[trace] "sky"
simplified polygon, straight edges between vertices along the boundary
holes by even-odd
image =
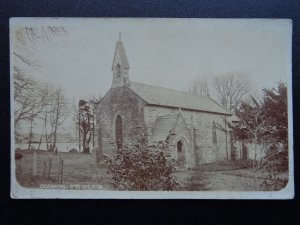
[[[65,91],[65,96],[77,103],[81,99],[89,99],[100,96],[104,96],[111,86],[112,78],[111,68],[116,42],[119,38],[119,31],[126,51],[130,66],[129,79],[133,81],[162,86],[179,90],[187,90],[195,78],[205,79],[209,81],[218,76],[230,73],[240,73],[246,75],[252,83],[253,92],[258,92],[264,87],[273,87],[280,80],[291,84],[291,24],[290,20],[226,19],[122,19],[83,19],[18,18],[10,21],[11,41],[12,50],[23,51],[23,54],[38,60],[40,66],[36,68],[28,67],[11,55],[12,65],[19,65],[36,80],[60,87]],[[51,41],[40,41],[30,48],[22,48],[13,35],[15,28],[27,26],[36,27],[49,25],[58,26],[64,26],[67,31],[66,34]]]

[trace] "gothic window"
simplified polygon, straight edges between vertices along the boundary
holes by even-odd
[[[184,169],[185,167],[185,158],[183,148],[183,143],[180,141],[178,141],[177,144],[177,162],[178,166],[180,169]]]
[[[118,78],[122,77],[121,76],[121,69],[120,64],[117,64],[116,69],[116,73]]]
[[[178,155],[182,154],[182,147],[183,145],[181,141],[178,141],[177,144],[177,151]]]
[[[217,144],[217,138],[216,127],[215,122],[213,122],[212,127],[212,142],[213,144]]]
[[[116,119],[115,126],[115,136],[116,144],[119,149],[120,145],[121,147],[123,143],[123,126],[122,119],[120,115],[118,115]]]

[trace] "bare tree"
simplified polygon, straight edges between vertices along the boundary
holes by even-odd
[[[20,124],[20,121],[29,121],[30,125],[29,144],[28,149],[31,145],[32,133],[34,119],[41,115],[42,111],[44,110],[47,103],[48,93],[44,86],[28,76],[24,70],[24,66],[28,66],[36,69],[41,66],[40,62],[34,57],[34,50],[37,46],[37,43],[43,41],[47,41],[51,43],[59,37],[61,37],[68,33],[64,27],[50,26],[45,26],[31,27],[25,26],[13,29],[13,49],[12,53],[17,61],[14,61],[13,71],[14,81],[14,98],[15,102],[14,106],[15,108],[14,112],[15,116],[14,121],[16,136],[17,138],[17,131],[16,127]],[[41,143],[41,135],[39,147]]]
[[[82,141],[83,153],[89,153],[89,146],[92,136],[94,133],[94,116],[93,109],[88,102],[86,102],[83,100],[81,100],[79,104],[79,127],[82,134]]]
[[[236,74],[229,74],[215,78],[212,82],[212,85],[216,91],[217,95],[217,98],[220,104],[232,111],[236,109],[239,104],[243,99],[250,91],[251,86],[249,81],[246,76],[238,73],[234,73]]]
[[[39,115],[45,106],[45,104],[48,94],[47,90],[43,86],[38,84],[37,82],[30,78],[25,76],[25,75],[21,70],[14,66],[14,73],[13,71],[14,79],[14,102],[15,100],[14,109],[14,113],[15,115],[14,120],[15,128],[20,121],[31,121]]]
[[[75,139],[75,143],[76,141],[79,145],[78,151],[80,151],[81,146],[79,131],[79,109],[78,104],[75,103],[75,99],[73,99],[73,103],[71,107],[72,115],[72,120],[74,128],[73,128]]]
[[[89,153],[90,151],[90,142],[92,141],[93,146],[94,148],[94,144],[95,140],[94,141],[95,133],[95,112],[97,105],[99,101],[95,99],[89,101],[81,100],[79,102],[79,107],[77,119],[77,124],[80,130],[79,131],[82,137],[82,141],[83,153]],[[80,143],[80,138],[79,141]]]
[[[18,66],[16,65],[19,64],[15,62],[13,67],[14,83],[14,92],[15,102],[19,105],[15,112],[15,124],[21,120],[29,120],[39,114],[42,108],[36,106],[41,106],[41,102],[45,102],[47,94],[41,84],[40,84],[28,76],[23,69],[20,69],[24,64],[35,68],[35,67],[39,66],[38,60],[34,59],[33,56],[34,54],[30,51],[35,48],[37,43],[40,41],[47,41],[52,42],[55,38],[63,36],[67,33],[66,29],[63,27],[49,26],[33,27],[29,27],[25,26],[14,29],[14,42],[13,55],[17,58],[23,63]]]
[[[191,83],[191,87],[187,90],[191,93],[196,95],[200,95],[209,96],[209,86],[207,81],[205,80],[197,79]]]
[[[54,151],[56,148],[57,138],[58,128],[62,125],[66,118],[69,112],[67,102],[62,90],[62,89],[59,88],[51,91],[47,107],[45,111],[45,116],[44,121],[48,124],[46,125],[45,126],[45,134],[46,138],[47,148],[50,151]],[[49,127],[50,125],[50,132],[48,131]]]
[[[29,120],[39,114],[42,108],[37,106],[41,106],[41,102],[45,102],[47,94],[39,84],[31,78],[15,63],[13,67],[14,83],[14,95],[15,101],[18,105],[18,107],[15,111],[15,125],[21,120]],[[49,26],[31,27],[26,26],[24,27],[19,27],[13,30],[14,40],[13,54],[16,58],[20,59],[23,64],[33,67],[39,66],[38,60],[34,59],[31,50],[36,47],[37,42],[42,41],[47,41],[51,42],[56,38],[65,35],[67,32],[64,27]]]

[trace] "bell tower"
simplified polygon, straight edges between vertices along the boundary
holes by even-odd
[[[112,65],[113,79],[112,84],[112,88],[114,88],[128,85],[130,84],[129,77],[129,70],[130,68],[128,60],[126,54],[124,46],[121,40],[121,33],[119,33],[119,40],[117,41],[115,51]]]

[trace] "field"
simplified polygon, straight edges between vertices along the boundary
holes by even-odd
[[[112,190],[113,188],[111,179],[106,169],[97,167],[95,157],[93,154],[87,154],[58,152],[57,156],[52,153],[44,151],[36,151],[37,159],[37,175],[33,177],[32,175],[33,161],[33,152],[25,150],[16,150],[24,156],[20,159],[16,160],[16,178],[20,185],[24,187],[34,187],[38,188],[42,185],[52,185],[59,184],[58,173],[58,165],[59,159],[63,159],[63,179],[62,184],[67,185],[76,185],[90,187],[101,186],[101,189]],[[262,173],[258,174],[258,179],[254,179],[254,175],[252,170],[244,164],[240,162],[221,162],[202,165],[200,167],[197,171],[178,171],[174,172],[174,175],[179,184],[176,190],[182,191],[186,190],[193,191],[247,191],[264,190],[262,189],[258,189],[265,180],[270,180],[267,175]],[[44,163],[48,162],[51,157],[52,163],[50,176],[45,175]],[[281,174],[281,177],[287,178],[287,174]]]

